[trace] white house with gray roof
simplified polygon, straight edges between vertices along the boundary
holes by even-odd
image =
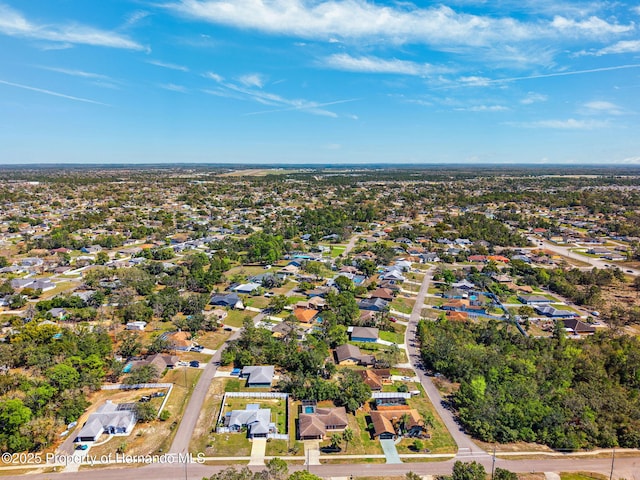
[[[247,387],[256,387],[267,388],[271,387],[274,375],[274,366],[246,366],[242,369],[241,378],[247,378]]]

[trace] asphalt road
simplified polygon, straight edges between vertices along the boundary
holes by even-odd
[[[458,446],[458,456],[465,456],[475,454],[482,456],[488,456],[485,452],[473,442],[469,436],[465,434],[457,422],[452,411],[443,406],[441,395],[433,383],[431,378],[424,373],[424,370],[415,366],[421,361],[418,345],[415,341],[416,328],[419,321],[425,298],[431,282],[433,266],[426,273],[417,296],[412,312],[409,319],[407,329],[405,333],[405,341],[410,362],[414,369],[428,397]]]
[[[29,478],[33,480],[54,480],[58,479],[81,480],[121,480],[131,478],[138,480],[174,480],[179,479],[200,480],[222,470],[226,466],[207,466],[194,463],[187,465],[175,464],[155,464],[137,468],[108,468],[86,469],[78,472],[60,473],[30,474]],[[422,475],[451,474],[454,459],[444,462],[428,462],[397,464],[332,464],[309,467],[310,472],[322,477],[348,476],[355,471],[357,476],[383,476],[402,475],[410,471]],[[520,460],[505,460],[497,458],[494,466],[520,473],[543,472],[572,472],[583,471],[599,473],[608,477],[611,471],[611,458],[571,458]],[[613,479],[640,480],[640,457],[615,458]],[[475,460],[484,465],[487,472],[491,472],[493,458],[488,455],[481,458],[471,457],[459,460],[468,461]],[[7,479],[24,479],[23,475],[2,476]],[[307,468],[303,466],[289,466],[291,471]],[[261,467],[256,467],[252,470],[261,471]]]
[[[581,269],[589,269],[596,267],[599,269],[604,269],[608,268],[607,265],[612,265],[616,266],[616,262],[598,258],[585,256],[572,251],[570,250],[577,247],[573,245],[565,247],[548,242],[548,241],[533,237],[530,237],[529,240],[535,243],[537,248],[542,248],[578,261],[589,263],[591,267],[581,267]],[[621,266],[620,268],[627,274],[636,276],[640,274],[640,270]]]

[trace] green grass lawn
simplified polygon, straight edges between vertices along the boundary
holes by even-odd
[[[381,340],[389,341],[393,343],[399,344],[403,344],[404,342],[404,334],[396,332],[379,331],[379,336]]]
[[[429,429],[430,439],[424,440],[425,448],[427,448],[433,453],[456,453],[456,444],[444,424],[442,420],[426,395],[421,385],[417,384],[413,384],[409,389],[417,389],[421,391],[421,395],[409,399],[408,403],[411,408],[416,408],[423,417],[428,416],[432,416],[433,420],[433,426]],[[403,452],[398,448],[399,453],[414,453],[408,450]]]
[[[224,408],[225,413],[234,410],[244,410],[248,404],[259,404],[261,408],[269,408],[271,411],[271,419],[276,425],[278,433],[286,433],[286,401],[283,399],[271,399],[249,398],[243,398],[227,397]]]
[[[233,456],[237,457],[242,456],[249,456],[251,452],[251,443],[245,433],[228,433],[224,434],[213,434],[210,443],[213,456]]]
[[[293,295],[292,295],[287,298],[287,305],[293,305],[299,302],[307,300],[305,296]]]
[[[390,305],[392,309],[406,314],[410,314],[415,303],[415,299],[401,298],[395,298]]]
[[[608,478],[606,475],[596,473],[578,472],[573,472],[569,473],[565,472],[561,472],[560,475],[561,480],[604,480]]]
[[[226,325],[237,327],[242,327],[244,319],[248,316],[248,317],[253,318],[257,313],[257,312],[237,310],[228,311],[228,316],[222,321]]]
[[[259,296],[255,296],[257,297],[252,297],[248,298],[245,302],[245,306],[258,308],[262,309],[266,307],[270,303],[270,299],[265,297]]]
[[[346,250],[346,246],[344,245],[329,245],[330,249],[331,248],[330,255],[333,259],[339,256]]]

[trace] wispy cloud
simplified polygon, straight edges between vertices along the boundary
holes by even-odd
[[[526,96],[522,99],[520,101],[521,104],[528,105],[541,102],[544,102],[548,100],[548,96],[546,95],[534,92],[528,92]]]
[[[263,88],[265,81],[264,77],[260,74],[254,73],[252,74],[247,74],[242,76],[238,79],[240,83],[247,87],[252,87]]]
[[[613,54],[636,53],[640,52],[640,40],[627,40],[623,41],[620,41],[608,46],[594,52],[581,52],[585,54],[590,54],[598,56]]]
[[[325,66],[340,70],[355,72],[372,73],[409,75],[420,76],[426,76],[451,72],[451,69],[426,63],[420,63],[396,59],[389,59],[389,60],[371,56],[354,57],[348,54],[344,53],[342,54],[335,54],[325,58],[320,62]]]
[[[53,96],[67,99],[80,102],[93,104],[105,106],[110,106],[104,103],[89,99],[69,95],[49,90],[16,83],[0,80],[0,84],[31,91]]]
[[[130,28],[134,26],[144,19],[151,15],[151,13],[147,11],[141,10],[136,10],[127,16],[123,25],[121,28],[124,29]]]
[[[125,36],[117,33],[98,29],[80,24],[66,24],[62,25],[50,24],[36,24],[29,21],[19,12],[0,2],[0,34],[16,37],[28,38],[43,41],[49,41],[64,44],[78,44],[135,50],[146,50],[145,47]]]
[[[456,110],[460,111],[481,112],[499,112],[508,111],[509,109],[508,107],[501,105],[474,105],[476,106],[457,108]]]
[[[561,16],[556,16],[551,23],[551,26],[562,32],[572,35],[583,36],[585,33],[592,36],[605,36],[611,34],[618,34],[628,32],[634,30],[634,23],[628,25],[614,24],[610,23],[595,16],[591,16],[585,20],[576,20]]]
[[[108,76],[96,73],[83,71],[82,70],[68,69],[56,67],[38,66],[38,68],[67,75],[90,79],[101,80],[107,80],[112,81],[112,79]]]
[[[625,69],[640,68],[640,64],[628,64],[622,65],[582,70],[567,71],[516,77],[511,77],[494,79],[483,77],[459,77],[456,82],[435,89],[447,89],[471,86],[486,86],[528,80],[578,75],[583,75],[603,72],[620,70]]]
[[[509,123],[509,125],[527,128],[540,128],[566,130],[591,130],[609,127],[610,125],[608,121],[586,120],[580,120],[571,118],[564,120],[545,120],[529,122],[515,122]]]
[[[163,68],[174,70],[178,71],[189,72],[189,69],[185,66],[180,65],[172,63],[156,60],[150,59],[152,60],[147,60],[146,63]]]
[[[323,108],[328,106],[355,101],[356,99],[339,100],[323,103],[302,99],[289,99],[273,93],[267,92],[261,89],[251,88],[251,86],[261,88],[254,85],[248,86],[242,83],[235,83],[225,80],[221,75],[211,72],[207,72],[203,76],[214,81],[218,84],[216,89],[208,89],[202,90],[206,93],[217,96],[251,101],[276,108],[266,110],[248,113],[244,115],[256,115],[270,113],[289,111],[302,111],[316,115],[332,117],[336,118],[338,115],[334,112]],[[255,74],[241,77],[248,83],[251,83],[250,77]]]
[[[486,16],[458,12],[447,6],[441,5],[424,8],[419,8],[410,3],[397,2],[394,6],[382,5],[365,0],[333,0],[323,1],[301,0],[273,0],[269,1],[243,0],[181,0],[164,4],[166,8],[185,16],[213,23],[261,31],[273,34],[328,41],[332,39],[341,41],[374,38],[379,41],[399,43],[422,43],[449,48],[456,45],[490,45],[496,42],[503,44],[543,38],[577,37],[586,38],[631,31],[635,26],[608,22],[596,16],[578,20],[557,15],[552,21],[542,19],[529,23],[505,16]]]
[[[620,106],[610,102],[606,101],[596,100],[598,101],[592,101],[585,103],[582,107],[583,113],[588,114],[600,114],[617,115],[621,115],[625,114],[625,110]]]
[[[161,88],[165,90],[177,92],[182,93],[187,93],[188,91],[186,87],[179,85],[171,83],[167,83],[169,84],[159,84],[158,87]]]
[[[203,74],[203,77],[213,80],[219,83],[221,83],[224,81],[224,77],[223,77],[220,75],[213,72],[207,72]]]

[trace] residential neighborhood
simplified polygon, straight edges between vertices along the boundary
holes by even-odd
[[[418,185],[397,171],[385,178],[364,170],[356,179],[322,171],[288,173],[272,177],[236,175],[233,170],[163,171],[118,171],[96,169],[78,173],[81,183],[56,171],[45,178],[36,171],[11,171],[0,182],[5,205],[0,217],[0,300],[2,375],[6,380],[0,407],[23,420],[0,424],[2,451],[53,451],[70,455],[155,455],[165,452],[199,452],[210,462],[243,462],[263,467],[272,457],[315,467],[342,461],[401,465],[455,458],[470,449],[487,455],[487,445],[525,443],[531,448],[588,450],[598,447],[640,448],[636,437],[625,430],[635,419],[634,379],[622,373],[634,368],[639,306],[640,231],[626,210],[638,193],[625,179],[606,215],[592,206],[596,199],[611,197],[608,181],[593,180],[588,202],[574,202],[581,178],[566,182],[553,201],[542,201],[537,183],[524,179],[517,187],[501,178],[481,176],[441,182],[428,176]],[[556,376],[539,378],[540,390],[526,392],[526,376],[542,375],[542,352],[558,352],[554,362],[573,356],[564,402],[586,402],[587,355],[604,362],[610,342],[626,353],[624,363],[605,367],[620,380],[617,390],[624,400],[615,436],[598,423],[585,423],[597,405],[552,415],[545,407],[518,403],[549,394],[541,385],[560,381]],[[521,394],[503,406],[506,384]]]

